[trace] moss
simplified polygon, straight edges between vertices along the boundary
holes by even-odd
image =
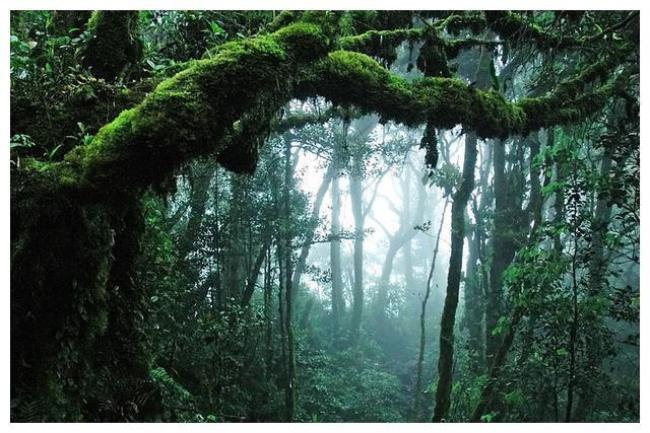
[[[184,162],[196,156],[223,152],[227,145],[221,141],[232,134],[233,123],[250,113],[247,130],[266,136],[266,126],[272,116],[289,98],[290,83],[286,78],[291,76],[294,63],[309,61],[326,53],[329,41],[316,25],[305,23],[296,23],[273,34],[223,45],[214,58],[197,61],[191,67],[164,81],[137,107],[123,112],[112,122],[101,129],[90,145],[76,149],[68,155],[61,169],[80,173],[78,186],[83,189],[101,189],[117,191],[124,188],[139,188],[162,183]],[[119,186],[115,182],[115,178],[125,180]],[[251,126],[255,118],[260,125]],[[253,139],[251,145],[259,142]],[[240,141],[239,146],[247,145]]]
[[[575,121],[589,112],[597,111],[613,91],[606,86],[583,96],[583,86],[579,84],[587,79],[598,78],[602,65],[595,65],[573,79],[561,84],[547,96],[531,99],[525,98],[515,103],[508,102],[503,96],[494,91],[480,91],[458,79],[428,77],[410,82],[392,74],[366,55],[344,51],[335,51],[310,70],[305,71],[297,89],[297,96],[302,98],[319,95],[325,97],[337,105],[358,107],[365,113],[376,112],[384,119],[390,119],[411,126],[416,126],[428,121],[435,127],[448,129],[460,124],[474,131],[482,138],[503,137],[514,134],[524,134],[539,127]]]
[[[425,33],[422,29],[400,29],[396,30],[385,30],[383,31],[371,30],[359,35],[340,38],[338,43],[340,49],[359,52],[382,59],[384,66],[390,66],[395,60],[397,55],[396,51],[400,44],[405,41],[413,41],[421,39]]]
[[[466,11],[462,13],[453,13],[436,25],[439,29],[444,29],[453,35],[459,35],[464,30],[470,30],[472,33],[477,34],[481,33],[486,27],[486,21],[481,12],[473,11]]]
[[[11,325],[12,395],[42,395],[56,383],[57,394],[76,392],[74,384],[81,385],[86,373],[80,360],[93,354],[86,351],[88,344],[105,331],[108,305],[107,280],[112,261],[111,250],[111,233],[107,209],[103,206],[84,206],[59,187],[55,174],[48,166],[34,166],[38,168],[12,172],[11,243]],[[47,405],[50,419],[61,419],[62,415],[55,412],[61,407]],[[80,402],[68,399],[68,406],[63,413],[75,413]]]
[[[417,61],[418,68],[427,76],[451,77],[451,72],[448,65],[447,52],[448,44],[437,37],[437,35],[429,34],[422,45]],[[452,50],[456,53],[458,51]]]
[[[223,46],[215,58],[194,62],[191,67],[164,81],[137,106],[124,111],[112,122],[100,129],[90,144],[78,147],[67,154],[63,162],[53,164],[26,159],[21,169],[12,171],[12,238],[11,242],[12,338],[12,395],[27,401],[36,395],[49,403],[40,413],[47,420],[76,420],[91,406],[106,401],[120,402],[122,408],[129,408],[129,394],[147,374],[147,359],[138,330],[146,294],[131,284],[130,268],[138,249],[142,218],[137,209],[139,195],[148,187],[164,185],[178,167],[198,155],[216,154],[224,162],[223,151],[240,157],[232,159],[231,168],[250,171],[257,158],[257,149],[270,132],[270,126],[278,110],[291,97],[291,77],[300,62],[309,61],[327,50],[329,41],[314,25],[301,23],[272,34]],[[120,385],[89,383],[89,369],[108,366],[114,370],[129,372]],[[102,418],[119,421],[119,407]],[[92,396],[85,404],[78,395]]]
[[[364,32],[368,30],[385,30],[403,28],[409,27],[412,20],[413,13],[407,10],[395,11],[358,10],[350,12],[355,29],[359,32]]]
[[[138,35],[138,11],[94,11],[88,22],[89,39],[86,46],[81,53],[82,64],[91,70],[96,77],[108,80],[113,80],[129,66],[139,63],[142,53],[142,47]]]

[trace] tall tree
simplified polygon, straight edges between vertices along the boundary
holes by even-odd
[[[454,348],[454,327],[459,295],[465,235],[465,217],[467,204],[474,187],[474,174],[477,156],[477,135],[471,131],[465,137],[463,168],[460,183],[452,199],[451,222],[451,247],[445,300],[441,320],[439,346],[438,373],[438,382],[436,390],[434,414],[432,418],[433,422],[441,422],[448,416],[451,400]],[[481,48],[478,54],[478,65],[475,78],[479,88],[489,87],[491,80],[490,72],[493,68],[492,58],[487,49]]]

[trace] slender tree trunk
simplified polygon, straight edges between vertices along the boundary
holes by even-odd
[[[592,229],[591,256],[589,263],[589,297],[601,296],[606,282],[605,277],[608,265],[605,253],[605,238],[607,234],[612,210],[605,197],[599,197],[596,204]],[[580,398],[574,416],[575,420],[582,421],[592,408],[595,395],[593,388],[587,384],[583,384],[580,391]],[[587,369],[591,371],[597,369],[599,361],[598,356],[602,346],[600,341],[593,337],[588,340],[586,351]],[[600,174],[600,179],[607,179],[610,174],[612,162],[610,155],[610,149],[605,149],[601,163]]]
[[[575,387],[576,373],[576,355],[577,335],[579,324],[578,297],[577,269],[578,247],[578,240],[577,225],[575,225],[573,234],[574,238],[571,267],[572,295],[572,316],[569,339],[569,378],[567,386],[567,399],[565,417],[565,422],[571,422]]]
[[[482,296],[480,284],[480,275],[478,267],[478,259],[480,248],[479,244],[480,240],[476,226],[473,226],[471,230],[466,236],[469,252],[466,264],[465,279],[465,316],[464,321],[469,335],[468,342],[468,346],[470,361],[469,369],[472,374],[476,375],[480,373],[484,366],[482,342],[483,338],[481,325],[483,314]]]
[[[530,231],[531,236],[535,233],[541,225],[542,221],[542,217],[543,199],[541,191],[540,176],[539,168],[536,167],[535,160],[539,154],[540,150],[540,144],[536,136],[528,141],[530,148],[529,170],[530,174],[530,196],[529,213],[532,214],[532,220],[533,222],[531,232]]]
[[[389,245],[383,265],[378,284],[378,291],[374,309],[379,321],[383,320],[388,306],[388,290],[392,273],[395,258],[398,252],[404,248],[408,243],[418,232],[413,228],[422,222],[424,216],[426,197],[426,189],[423,187],[418,189],[418,198],[416,210],[412,217],[407,219],[407,215],[411,215],[410,211],[404,211],[400,212],[400,227],[396,233],[392,235],[382,226],[389,240]],[[407,186],[403,184],[402,189],[406,194]],[[405,203],[404,209],[411,204]]]
[[[508,230],[512,230],[510,218],[507,217],[508,211],[507,195],[508,197],[508,185],[505,170],[505,142],[496,139],[493,143],[494,187],[495,210],[492,249],[493,253],[489,276],[488,292],[486,302],[486,361],[489,367],[495,354],[498,349],[500,340],[498,336],[492,333],[501,315],[501,278],[504,271],[511,259],[506,251],[508,240]]]
[[[473,422],[481,421],[481,417],[490,411],[494,403],[494,398],[498,385],[498,379],[511,347],[513,343],[517,327],[521,319],[523,313],[521,307],[516,307],[509,322],[505,335],[493,357],[488,374],[488,380],[482,391],[479,402],[472,415],[471,420]],[[541,225],[542,211],[543,204],[541,194],[537,198],[532,191],[530,209],[533,220],[533,225],[528,236],[528,241],[534,241],[534,235],[536,228]],[[532,147],[531,152],[530,168],[531,184],[535,184],[534,177],[539,175],[532,162],[540,147]],[[531,189],[537,188],[531,185]]]
[[[290,195],[293,184],[293,167],[291,163],[291,150],[290,143],[287,139],[285,149],[285,172],[283,201],[284,205],[283,218],[284,257],[285,297],[286,306],[285,311],[285,321],[284,325],[287,338],[287,381],[285,391],[285,421],[289,422],[293,421],[295,408],[295,361],[293,328],[292,324],[293,314],[292,260],[292,241],[291,218]]]
[[[272,261],[271,250],[269,247],[265,252],[264,292],[264,307],[265,337],[265,372],[268,373],[271,369],[271,365],[273,357],[272,332],[273,315],[272,310]]]
[[[414,393],[414,405],[413,412],[415,421],[420,421],[421,404],[422,374],[426,337],[426,308],[431,291],[431,285],[437,259],[439,248],[439,244],[449,201],[449,199],[446,199],[444,205],[436,238],[432,260],[426,284],[425,294],[421,304],[420,325],[420,339],[418,357],[416,372],[416,381]]]
[[[353,258],[354,269],[353,288],[353,304],[351,326],[351,331],[352,343],[355,344],[359,335],[363,308],[364,300],[363,275],[363,251],[364,221],[362,205],[363,198],[362,193],[362,164],[360,152],[355,152],[352,159],[352,170],[350,178],[350,196],[355,226],[355,234]]]
[[[556,189],[555,195],[554,208],[555,212],[554,219],[554,224],[562,224],[564,220],[565,208],[565,198],[564,187],[561,186]],[[563,161],[556,161],[554,162],[555,182],[561,185],[565,180],[566,175]],[[557,230],[553,240],[554,249],[559,254],[561,254],[563,250],[563,246],[561,236],[559,230]],[[555,131],[552,127],[548,132],[549,136],[549,146],[551,147],[555,146],[556,137],[555,136]],[[564,158],[561,154],[558,158]]]
[[[334,175],[332,181],[331,196],[332,200],[331,219],[331,234],[332,238],[330,244],[330,262],[332,282],[332,290],[331,294],[332,302],[332,322],[333,338],[335,342],[339,340],[340,323],[344,308],[343,289],[343,282],[341,262],[341,242],[340,238],[341,232],[340,216],[341,210],[341,195],[339,181],[342,162],[341,147],[340,143],[335,143],[333,162],[335,169]],[[343,127],[343,135],[347,137],[349,122],[345,121]]]
[[[469,133],[465,138],[465,152],[461,184],[453,198],[451,221],[452,225],[451,240],[451,249],[445,301],[442,314],[440,336],[440,351],[438,363],[438,385],[436,391],[436,403],[432,420],[436,422],[441,422],[446,418],[449,410],[452,389],[454,329],[461,275],[465,225],[465,212],[468,200],[474,185],[474,175],[477,153],[477,139],[475,133]]]
[[[248,280],[241,298],[241,305],[245,307],[249,305],[254,292],[258,277],[263,263],[266,256],[266,252],[269,248],[270,244],[270,237],[268,237],[263,241],[263,245],[261,246],[254,264],[252,268],[249,273]]]
[[[492,365],[488,374],[487,382],[482,391],[479,402],[470,419],[472,423],[481,421],[482,416],[488,412],[493,402],[495,392],[497,388],[499,376],[515,337],[516,328],[521,318],[521,313],[518,308],[513,315],[508,326],[503,340],[493,359]]]
[[[327,169],[320,186],[315,196],[311,217],[314,224],[308,231],[305,237],[306,242],[302,247],[298,258],[296,262],[293,274],[292,284],[294,288],[298,288],[300,284],[301,279],[311,247],[313,239],[317,226],[317,222],[324,198],[330,186],[335,170],[334,164],[330,164]]]

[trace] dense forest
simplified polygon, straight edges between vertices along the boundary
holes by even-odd
[[[639,11],[13,11],[10,17],[11,421],[277,422],[639,422],[639,174]]]

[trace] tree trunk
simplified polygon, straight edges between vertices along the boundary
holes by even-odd
[[[436,391],[436,402],[432,422],[441,422],[446,418],[449,409],[452,389],[454,329],[461,275],[465,225],[465,211],[474,183],[474,175],[477,153],[477,139],[475,134],[469,133],[465,138],[465,152],[461,184],[453,198],[451,221],[452,225],[451,234],[451,249],[445,301],[442,314],[440,336],[440,350],[438,364],[438,383]]]
[[[249,305],[254,292],[258,277],[263,263],[266,256],[266,253],[270,246],[270,237],[267,237],[264,241],[262,246],[261,246],[254,264],[249,273],[248,280],[241,299],[241,305],[245,307]]]
[[[295,407],[295,361],[293,328],[292,324],[293,314],[292,258],[292,241],[291,218],[290,195],[293,184],[293,167],[291,163],[291,142],[287,139],[285,147],[285,158],[284,189],[283,200],[284,204],[283,217],[283,233],[284,243],[283,247],[284,257],[285,299],[286,304],[284,325],[287,341],[287,380],[285,390],[285,422],[293,422]]]
[[[432,260],[427,280],[425,294],[421,304],[420,325],[420,337],[419,350],[416,371],[416,381],[414,393],[414,421],[420,421],[421,404],[422,372],[425,348],[426,336],[426,307],[431,291],[431,284],[439,249],[439,244],[449,201],[449,199],[446,199],[444,205],[436,238]]]
[[[483,337],[482,332],[483,304],[483,297],[481,292],[479,266],[478,263],[480,247],[480,237],[475,225],[466,236],[469,252],[466,263],[465,280],[465,313],[464,322],[469,334],[468,341],[468,347],[470,362],[469,368],[471,373],[475,375],[479,374],[484,365],[483,354]]]
[[[296,262],[293,274],[292,284],[294,288],[298,288],[300,284],[301,279],[311,247],[316,228],[317,228],[317,221],[320,214],[320,210],[325,196],[330,186],[335,171],[334,164],[330,164],[327,169],[315,197],[311,215],[311,219],[314,225],[310,227],[305,237],[306,241],[304,245],[302,246],[300,254]]]
[[[353,304],[351,324],[351,338],[353,345],[357,340],[359,335],[363,308],[364,300],[363,275],[363,257],[364,227],[362,185],[362,163],[360,152],[356,151],[353,155],[352,160],[352,169],[350,179],[350,196],[355,226],[355,234],[353,258],[354,273],[353,286]]]
[[[345,307],[343,296],[343,283],[341,261],[341,226],[340,222],[341,204],[341,195],[339,182],[343,157],[340,143],[335,143],[334,154],[332,163],[335,168],[332,180],[331,197],[332,201],[331,218],[330,264],[331,270],[331,278],[332,326],[333,338],[336,342],[339,338],[340,323]],[[345,121],[343,127],[343,135],[347,137],[349,122]]]

